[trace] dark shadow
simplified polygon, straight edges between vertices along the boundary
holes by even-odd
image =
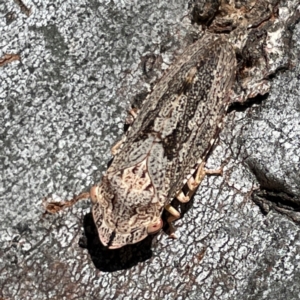
[[[262,211],[265,215],[269,212],[265,210],[263,205],[261,205],[264,199],[265,203],[269,203],[268,206],[270,207],[272,203],[272,207],[277,207],[285,209],[291,211],[300,212],[300,201],[299,197],[282,192],[270,191],[265,189],[261,189],[263,190],[254,191],[252,195],[252,200],[259,205]]]
[[[227,111],[227,113],[229,113],[233,111],[243,112],[247,110],[249,108],[256,104],[261,105],[263,101],[264,101],[268,98],[269,94],[269,93],[264,94],[266,95],[257,95],[256,97],[247,99],[245,102],[235,102],[231,103]]]
[[[300,223],[300,198],[297,196],[288,194],[284,192],[273,191],[265,189],[261,189],[253,192],[252,196],[252,200],[258,205],[262,213],[266,216],[272,209],[286,216],[292,220],[299,225]]]
[[[91,212],[84,217],[83,225],[85,233],[85,237],[80,240],[79,243],[80,247],[87,248],[95,267],[101,271],[106,272],[113,272],[119,270],[127,269],[132,267],[136,265],[141,262],[148,260],[152,256],[151,243],[152,245],[153,236],[149,236],[145,239],[138,243],[131,245],[127,245],[121,248],[112,250],[102,245],[99,239],[97,230],[94,223],[93,218]]]
[[[180,219],[184,218],[184,215],[193,207],[194,199],[194,195],[190,200],[190,201],[186,203],[182,203],[177,199],[175,197],[171,203],[172,207],[174,207],[179,213],[180,211]],[[163,230],[165,234],[169,234],[169,226],[167,222],[167,220],[170,215],[170,213],[164,209],[162,216],[163,221],[164,223]],[[173,223],[175,230],[176,228],[176,219]],[[185,185],[182,191],[186,192],[184,191],[185,187]]]

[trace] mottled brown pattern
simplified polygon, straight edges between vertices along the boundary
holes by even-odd
[[[190,177],[201,161],[206,159],[206,155],[212,146],[228,104],[230,90],[235,74],[235,54],[230,44],[224,40],[206,36],[189,47],[154,89],[153,93],[148,96],[141,111],[132,125],[119,150],[98,188],[97,201],[93,208],[93,213],[101,241],[112,248],[120,247],[126,244],[136,243],[147,236],[149,226],[158,222],[165,205],[169,204],[176,194],[184,186],[184,180]]]
[[[207,31],[199,41],[188,47],[184,53],[171,67],[144,102],[136,119],[127,133],[123,138],[120,147],[95,196],[94,217],[97,224],[100,240],[111,248],[117,248],[127,244],[135,243],[146,237],[150,228],[158,222],[164,207],[171,213],[168,224],[181,215],[169,205],[174,197],[183,202],[189,201],[194,190],[204,177],[204,163],[220,131],[229,102],[243,102],[249,98],[266,94],[270,88],[268,78],[282,62],[275,58],[284,55],[281,38],[284,33],[281,25],[284,20],[285,9],[277,11],[278,0],[266,4],[255,1],[242,1],[238,3],[223,1],[218,1],[218,6],[213,6],[201,0],[194,4],[193,17],[194,21],[200,23]],[[132,174],[132,167],[142,164],[145,168],[140,175]],[[134,188],[132,183],[137,180],[145,180],[143,188]],[[182,193],[186,183],[191,192]],[[113,194],[113,201],[108,200]],[[237,66],[236,57],[240,60]],[[124,173],[129,174],[125,178]]]

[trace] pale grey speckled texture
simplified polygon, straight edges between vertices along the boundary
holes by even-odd
[[[147,90],[153,77],[143,74],[143,58],[156,53],[159,68],[165,69],[172,60],[174,52],[182,51],[188,40],[189,30],[186,1],[147,1],[147,5],[136,1],[75,1],[23,1],[32,7],[32,14],[28,19],[13,1],[0,2],[0,57],[5,53],[20,52],[22,61],[12,63],[0,69],[0,113],[2,125],[0,129],[0,155],[1,159],[0,206],[1,215],[0,244],[0,296],[8,299],[152,299],[300,299],[299,276],[300,250],[299,227],[285,217],[274,212],[265,217],[250,199],[250,191],[259,185],[248,167],[249,161],[260,160],[272,172],[284,179],[291,191],[299,194],[299,77],[300,25],[294,35],[298,57],[295,70],[282,73],[274,79],[272,92],[266,100],[240,112],[233,111],[228,115],[226,128],[221,135],[221,140],[209,160],[209,167],[216,167],[227,159],[224,176],[206,178],[183,218],[176,223],[178,239],[173,241],[161,234],[136,246],[109,252],[97,245],[90,216],[90,204],[83,202],[56,216],[43,216],[41,199],[46,195],[55,193],[58,198],[66,198],[87,188],[100,178],[110,157],[109,149],[123,132],[123,122],[130,100],[139,92]],[[15,21],[6,26],[4,15],[13,10],[18,15]],[[78,241],[85,229],[89,250],[79,247]]]

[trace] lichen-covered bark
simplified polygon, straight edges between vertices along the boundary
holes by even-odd
[[[15,1],[0,3],[1,15],[16,15],[16,19],[7,23],[4,18],[0,19],[1,50],[0,58],[7,54],[20,54],[21,61],[13,61],[0,68],[0,145],[1,170],[0,195],[1,226],[0,231],[0,298],[12,299],[131,299],[133,294],[137,299],[297,299],[299,294],[299,227],[287,217],[272,210],[265,216],[252,200],[252,192],[263,182],[270,182],[265,189],[278,181],[283,189],[277,191],[299,196],[299,102],[299,55],[300,26],[296,26],[294,33],[294,69],[282,72],[273,77],[271,95],[248,107],[240,106],[230,111],[218,145],[209,158],[208,167],[214,168],[225,163],[224,177],[206,177],[192,202],[183,207],[183,217],[176,223],[178,240],[170,240],[162,233],[129,247],[108,251],[99,244],[91,216],[89,203],[81,203],[58,215],[43,215],[42,198],[49,194],[63,200],[86,189],[100,179],[110,157],[109,149],[122,133],[126,110],[132,97],[149,89],[149,84],[156,80],[153,74],[167,68],[174,58],[191,40],[191,29],[185,1],[110,2],[106,1],[24,1],[31,10],[29,17],[21,11]],[[149,60],[142,59],[155,54],[155,72],[149,72]]]

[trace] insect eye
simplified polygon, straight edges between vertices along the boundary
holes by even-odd
[[[148,235],[149,234],[154,234],[160,230],[163,226],[163,222],[161,218],[156,222],[154,223],[150,223],[147,228]]]
[[[97,202],[97,198],[98,186],[93,186],[90,191],[90,197],[93,204],[95,204]]]

